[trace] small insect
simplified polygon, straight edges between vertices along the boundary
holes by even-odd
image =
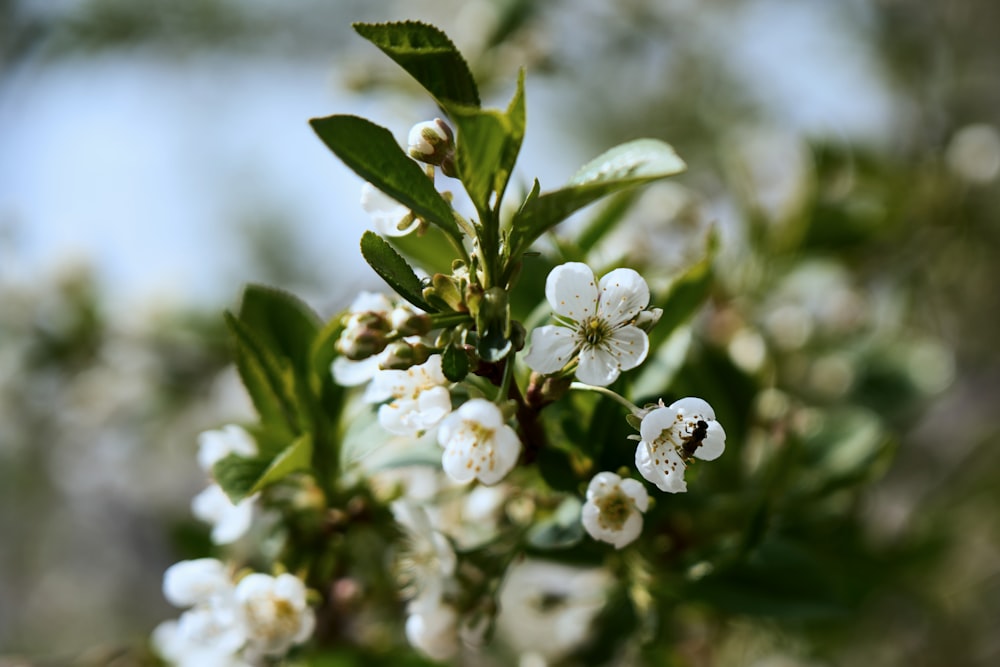
[[[684,439],[682,443],[683,453],[685,457],[689,457],[693,455],[697,449],[703,442],[707,434],[708,425],[706,421],[702,420],[698,420],[690,436]]]

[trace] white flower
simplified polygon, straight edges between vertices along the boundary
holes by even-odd
[[[247,641],[246,628],[235,604],[234,595],[235,590],[226,566],[216,559],[203,558],[178,562],[165,571],[163,583],[163,592],[168,601],[177,606],[192,608],[182,614],[179,619],[162,623],[154,630],[152,641],[158,653],[168,661],[181,667],[207,667],[211,665],[233,666],[246,664],[237,655]]]
[[[687,458],[693,457],[705,460],[714,460],[722,454],[725,448],[725,430],[715,419],[715,412],[708,403],[700,398],[686,397],[674,402],[669,406],[654,408],[643,417],[640,426],[641,439],[636,451],[636,466],[643,477],[665,492],[675,493],[686,491],[686,483],[683,478]]]
[[[499,482],[514,467],[520,454],[521,446],[520,440],[514,430],[504,423],[503,414],[497,406],[484,399],[470,399],[443,421],[438,432],[438,442],[445,450],[442,460],[443,469],[448,476],[459,482],[467,482],[475,478],[484,484],[490,485]]]
[[[635,270],[620,268],[609,272],[597,283],[592,270],[583,263],[571,262],[555,267],[548,276],[546,283],[546,297],[559,319],[559,324],[540,327],[532,330],[531,347],[524,362],[538,373],[551,374],[561,370],[579,355],[579,364],[575,374],[580,381],[593,385],[605,386],[617,379],[621,371],[635,368],[645,359],[648,352],[647,334],[633,323],[649,302],[649,286]]]
[[[374,403],[392,399],[389,403],[381,406],[378,412],[379,423],[389,432],[398,435],[416,435],[438,424],[451,410],[451,398],[447,386],[449,382],[443,374],[440,355],[433,355],[424,363],[405,370],[379,370],[374,376],[365,394],[365,401]]]
[[[362,187],[361,198],[361,205],[364,211],[369,214],[372,219],[376,232],[385,236],[396,237],[403,236],[411,232],[420,224],[420,220],[414,216],[412,211],[373,186],[369,183],[365,183]]]
[[[643,485],[635,479],[624,479],[611,472],[601,472],[594,476],[589,484],[586,496],[588,501],[583,505],[581,521],[587,532],[595,539],[612,543],[618,550],[635,540],[641,532],[643,522],[641,514],[647,510],[649,497]]]
[[[169,567],[164,573],[163,592],[166,599],[172,604],[179,607],[185,607],[205,602],[230,593],[233,586],[226,565],[215,558],[202,558],[191,560],[180,561]]]
[[[432,593],[420,596],[410,602],[407,608],[408,616],[405,626],[406,637],[410,644],[434,660],[442,661],[451,658],[458,650],[458,615],[454,607],[444,602],[440,596]]]
[[[613,579],[604,569],[575,567],[538,559],[526,558],[508,568],[498,598],[500,610],[496,620],[497,635],[517,653],[536,653],[549,663],[557,663],[592,636],[591,627],[593,620],[603,607]]]
[[[303,643],[311,636],[315,626],[315,615],[307,602],[305,585],[299,578],[287,573],[274,577],[260,573],[252,573],[240,580],[235,589],[234,598],[241,611],[248,635],[248,647],[251,651],[272,657],[281,656],[292,646]]]
[[[238,503],[234,504],[218,484],[212,483],[192,499],[191,508],[195,517],[212,525],[211,538],[212,542],[217,545],[229,544],[236,541],[248,531],[251,525],[253,516],[253,507],[258,494],[248,496]]]
[[[445,583],[454,573],[457,561],[453,548],[445,535],[434,529],[425,509],[411,502],[400,500],[392,503],[390,508],[396,521],[405,529],[407,538],[405,550],[401,554],[399,563],[404,585],[412,590],[415,596],[425,595],[431,592],[438,594],[445,589]]]
[[[197,459],[200,467],[206,472],[211,473],[213,466],[220,460],[233,453],[246,457],[254,457],[257,453],[257,445],[252,436],[243,428],[237,425],[231,424],[225,426],[221,429],[202,432],[198,437],[198,450]]]

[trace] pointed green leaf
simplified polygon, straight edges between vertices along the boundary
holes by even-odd
[[[429,312],[434,310],[423,298],[422,293],[423,286],[411,267],[406,262],[392,247],[388,242],[373,232],[368,231],[363,234],[361,241],[361,251],[364,258],[378,274],[391,287],[401,296],[414,305]]]
[[[433,26],[419,22],[408,21],[376,24],[356,23],[353,27],[361,36],[370,41],[410,74],[415,79],[443,106],[452,103],[479,107],[480,102],[477,86],[466,61],[445,33]]]
[[[244,291],[238,317],[264,344],[278,356],[289,358],[297,370],[304,373],[309,368],[309,350],[320,326],[319,317],[301,300],[286,291],[259,285],[249,285]]]
[[[439,227],[454,236],[461,237],[451,207],[435,188],[433,183],[419,165],[404,153],[389,130],[363,118],[349,115],[336,115],[327,117],[310,119],[310,124],[321,139],[346,165],[367,181],[392,198],[413,211],[416,215]]]
[[[312,438],[307,434],[303,434],[273,458],[261,457],[249,458],[231,454],[216,463],[213,467],[213,476],[234,504],[270,485],[282,479],[293,472],[309,469],[312,453]]]
[[[524,73],[522,69],[518,80],[517,89],[506,111],[480,109],[471,107],[449,106],[449,113],[458,128],[456,162],[460,178],[474,204],[481,213],[489,209],[491,201],[498,202],[504,193],[522,144],[526,122],[524,87]]]
[[[230,313],[225,313],[226,321],[235,343],[235,360],[239,374],[263,423],[268,424],[283,424],[296,433],[299,427],[295,403],[294,392],[286,383],[286,366],[249,327]]]
[[[681,172],[687,167],[670,145],[656,139],[639,139],[615,147],[587,164],[561,189],[544,194],[527,203],[515,218],[513,224],[511,256],[515,256],[527,249],[534,240],[574,212],[604,196],[623,189],[661,179]]]
[[[464,380],[469,370],[469,361],[468,356],[462,348],[456,345],[452,344],[446,347],[442,354],[442,369],[445,376],[450,382],[460,382]]]

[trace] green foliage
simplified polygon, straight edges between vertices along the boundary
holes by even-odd
[[[292,443],[272,457],[268,456],[249,458],[231,454],[216,463],[213,469],[213,476],[234,504],[297,471],[310,470],[313,450],[312,439],[308,433],[296,438]]]
[[[639,139],[614,147],[583,166],[563,188],[542,194],[525,202],[513,221],[511,237],[512,255],[515,256],[527,249],[534,240],[574,212],[605,196],[627,188],[661,179],[681,172],[687,167],[670,145],[656,139]]]
[[[401,296],[419,308],[430,311],[434,310],[424,299],[422,293],[423,285],[413,270],[399,254],[383,238],[372,232],[368,231],[363,234],[361,241],[361,251],[364,258],[380,277]]]
[[[343,162],[360,176],[383,192],[408,208],[421,218],[437,226],[455,237],[459,234],[451,208],[424,172],[399,146],[389,130],[363,118],[347,115],[335,115],[310,120],[310,124],[321,139]]]
[[[443,107],[453,104],[478,107],[480,103],[478,90],[467,63],[449,38],[436,27],[421,22],[408,21],[404,22],[373,24],[357,23],[353,26],[360,35],[374,44],[418,81]]]

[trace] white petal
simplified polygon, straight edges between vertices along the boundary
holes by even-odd
[[[411,414],[417,411],[418,407],[417,401],[410,399],[398,399],[380,406],[378,412],[378,422],[387,431],[395,435],[401,435],[405,436],[416,435],[419,429],[414,427],[412,423]]]
[[[614,473],[606,471],[604,471],[595,475],[590,481],[586,494],[586,498],[590,500],[602,497],[613,490],[617,486],[622,482],[621,477]]]
[[[643,441],[651,443],[659,439],[664,431],[669,429],[673,429],[677,423],[677,411],[671,406],[653,409],[643,417],[640,426],[640,434]]]
[[[464,448],[456,446],[445,448],[442,458],[442,468],[446,475],[453,480],[460,483],[464,483],[469,482],[477,476],[473,468],[474,464],[468,451]]]
[[[214,596],[227,592],[233,587],[225,565],[219,560],[212,558],[202,558],[200,559],[181,561],[169,567],[164,573],[163,592],[166,599],[172,604],[179,607],[189,606],[207,601]]]
[[[504,423],[503,413],[493,402],[484,399],[479,398],[469,400],[461,406],[457,412],[462,420],[476,423],[485,429],[494,430],[500,428]]]
[[[554,373],[562,369],[575,355],[577,345],[575,332],[565,327],[552,325],[547,325],[533,330],[531,334],[530,348],[524,359],[525,363],[534,371],[544,374]]]
[[[600,292],[599,299],[599,316],[614,326],[633,320],[649,303],[649,290],[646,282],[635,270],[624,268],[620,268],[612,271],[601,278],[599,285]]]
[[[669,407],[676,409],[686,419],[701,419],[707,421],[715,420],[715,414],[710,404],[701,398],[693,397],[685,397],[673,402]]]
[[[379,369],[379,359],[373,356],[359,361],[353,361],[344,357],[338,356],[332,363],[332,372],[335,382],[339,385],[346,387],[358,386],[372,379]]]
[[[577,378],[582,382],[596,386],[606,386],[616,380],[620,374],[620,368],[618,360],[612,353],[599,347],[586,347],[580,351],[580,359],[576,374]]]
[[[630,370],[641,364],[647,356],[649,345],[647,334],[637,327],[628,325],[614,331],[605,344],[617,359],[621,370]]]
[[[686,483],[683,478],[684,470],[684,463],[674,450],[661,448],[654,454],[647,442],[640,442],[637,448],[635,461],[637,469],[646,480],[656,485],[660,490],[670,493],[686,492]]]
[[[198,464],[205,472],[210,472],[215,463],[232,453],[248,457],[254,456],[257,452],[256,440],[242,427],[234,424],[229,424],[220,429],[202,432],[198,437]]]
[[[695,450],[694,455],[697,458],[708,461],[716,459],[724,452],[726,435],[724,429],[718,422],[713,420],[708,422],[708,427],[706,436],[700,446]]]
[[[617,533],[616,538],[612,543],[618,550],[634,541],[641,534],[643,523],[642,515],[637,512],[634,512],[629,515],[621,529]]]
[[[502,480],[515,466],[519,458],[521,450],[521,442],[515,431],[511,427],[503,425],[495,433],[491,445],[492,452],[488,464],[478,474],[479,481],[486,485],[492,485]]]
[[[403,229],[399,229],[399,224],[408,216],[413,215],[409,209],[368,183],[362,185],[361,203],[362,207],[370,216],[376,231],[383,235],[393,237],[406,235],[419,224],[419,220],[415,218]]]
[[[221,488],[216,484],[212,484],[193,498],[191,503],[192,513],[198,518],[213,525],[211,537],[214,544],[230,544],[244,535],[252,524],[253,510],[255,495],[245,498],[237,504],[233,503]]]
[[[632,499],[637,509],[641,512],[645,512],[648,508],[649,495],[642,483],[634,479],[626,479],[621,481],[619,488],[624,493]]]
[[[546,281],[546,297],[553,309],[558,315],[579,321],[596,314],[598,298],[598,288],[593,272],[585,263],[571,262],[555,267],[549,274]]]

